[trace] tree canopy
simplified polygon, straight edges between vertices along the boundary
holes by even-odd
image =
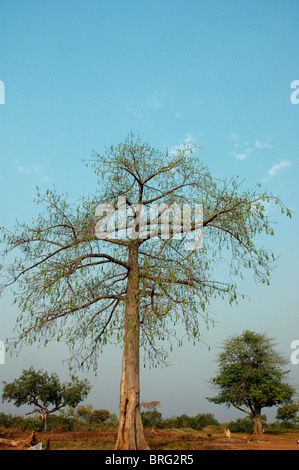
[[[125,195],[128,209],[138,202],[147,208],[153,203],[165,204],[169,208],[173,203],[194,205],[201,204],[204,209],[204,236],[202,249],[190,251],[184,249],[184,240],[177,240],[172,232],[169,239],[162,239],[160,221],[156,239],[150,234],[138,240],[139,300],[141,342],[151,360],[163,359],[165,352],[154,346],[159,339],[174,340],[173,325],[182,322],[189,336],[195,340],[200,336],[200,319],[208,320],[207,310],[211,298],[218,296],[232,303],[238,300],[237,277],[243,277],[243,268],[252,269],[256,281],[268,284],[274,261],[274,254],[256,244],[255,239],[259,233],[273,235],[274,231],[265,210],[265,204],[271,200],[290,216],[289,212],[277,197],[259,190],[259,186],[243,192],[237,177],[221,181],[212,177],[208,169],[194,153],[199,147],[186,145],[174,155],[157,151],[131,134],[121,145],[109,147],[104,155],[95,153],[87,165],[92,167],[99,179],[94,196],[80,199],[76,205],[69,202],[66,195],[60,195],[54,190],[48,190],[42,195],[38,189],[35,202],[44,208],[37,218],[28,223],[17,222],[13,232],[2,226],[2,242],[1,291],[11,286],[20,314],[17,321],[18,335],[12,345],[30,344],[38,340],[45,345],[50,341],[64,339],[73,351],[73,357],[85,362],[97,359],[99,350],[110,340],[122,342],[124,330],[124,313],[127,299],[128,255],[131,238],[121,239],[116,236],[98,240],[95,231],[98,221],[96,210],[99,204],[112,204],[117,212],[117,197]],[[218,280],[215,268],[222,260],[230,258],[230,275],[237,280],[226,282]],[[132,234],[133,215],[127,217],[126,230]]]
[[[98,354],[109,341],[123,344],[123,358],[120,413],[119,448],[136,448],[136,434],[123,431],[137,425],[141,437],[141,419],[134,417],[127,426],[121,418],[139,414],[139,350],[144,351],[144,359],[154,364],[166,360],[168,351],[164,345],[167,340],[171,348],[174,341],[182,342],[177,335],[178,326],[182,325],[188,337],[195,342],[200,340],[202,322],[210,322],[209,304],[213,298],[219,297],[232,303],[238,300],[237,281],[247,269],[252,272],[257,282],[268,284],[276,256],[258,243],[260,234],[273,235],[274,231],[265,209],[265,203],[274,202],[290,217],[289,212],[278,198],[260,190],[260,185],[244,191],[238,178],[222,179],[213,178],[209,170],[197,155],[199,147],[187,145],[178,148],[175,153],[158,151],[131,133],[122,144],[109,146],[104,154],[94,153],[86,165],[92,167],[98,179],[93,196],[84,197],[74,204],[54,190],[41,194],[38,190],[36,202],[45,209],[30,223],[18,223],[12,232],[2,227],[3,256],[5,260],[1,270],[1,291],[11,287],[20,312],[17,323],[18,332],[12,346],[64,339],[69,345],[74,359],[80,364],[96,365]],[[218,277],[218,268],[223,260],[230,261],[227,276]],[[159,209],[153,221],[146,217],[154,203]],[[196,214],[197,206],[203,207],[203,215],[198,229]],[[107,230],[104,236],[98,235],[104,224]],[[186,246],[191,234],[196,241]],[[142,437],[139,445],[145,448],[145,441]],[[137,390],[128,397],[128,390]]]
[[[287,404],[282,406],[277,410],[276,419],[285,423],[289,425],[295,425],[298,421],[298,414],[299,408],[298,403],[290,403],[292,404]]]
[[[46,426],[46,419],[47,415],[58,411],[67,406],[75,407],[89,394],[91,387],[87,380],[81,381],[76,376],[72,376],[70,382],[61,383],[57,374],[53,372],[50,376],[47,371],[35,371],[32,367],[27,370],[24,370],[19,378],[10,383],[4,382],[2,397],[2,401],[13,401],[15,406],[19,407],[25,405],[34,406],[34,410],[26,414],[40,413],[44,421],[45,428]]]
[[[219,391],[219,394],[215,397],[209,398],[209,401],[218,404],[225,404],[229,407],[232,405],[236,408],[250,415],[254,421],[254,434],[260,434],[262,430],[261,415],[262,408],[286,404],[291,402],[296,390],[285,381],[289,371],[284,371],[282,367],[286,362],[282,356],[274,347],[273,339],[267,338],[265,335],[246,330],[241,335],[230,338],[225,342],[223,350],[219,355],[218,365],[219,369],[218,375],[212,379],[212,382]]]

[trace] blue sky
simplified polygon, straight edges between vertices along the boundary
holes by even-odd
[[[240,288],[252,298],[235,307],[214,303],[215,327],[202,333],[204,342],[195,347],[188,344],[170,355],[172,366],[166,369],[142,370],[142,400],[161,400],[163,414],[213,412],[220,420],[243,415],[209,403],[204,398],[212,392],[206,383],[216,372],[215,357],[227,335],[238,334],[247,328],[266,333],[277,341],[279,348],[288,358],[291,354],[290,343],[299,338],[297,289],[298,279],[298,146],[299,106],[291,102],[291,83],[299,78],[299,4],[297,0],[209,0],[153,0],[149,1],[123,0],[42,0],[2,0],[0,10],[0,79],[5,85],[5,104],[0,106],[0,224],[13,228],[15,219],[29,221],[36,210],[32,200],[37,185],[43,190],[55,186],[59,192],[67,192],[72,200],[94,191],[96,180],[93,173],[82,164],[82,160],[90,157],[93,149],[100,152],[108,145],[120,143],[131,130],[160,150],[171,149],[185,141],[202,146],[201,156],[216,177],[241,176],[247,189],[260,181],[264,188],[279,196],[294,213],[291,221],[269,208],[273,220],[277,222],[275,238],[266,242],[280,256],[270,288],[256,286],[249,276]],[[86,372],[79,375],[88,377],[95,387],[86,402],[117,413],[121,360],[121,351],[109,347],[101,358],[97,378]],[[68,367],[61,361],[69,356],[66,350],[55,344],[46,349],[27,348],[16,358],[6,357],[6,365],[0,365],[1,380],[12,380],[30,365],[58,372],[62,378],[68,379]],[[8,293],[0,302],[0,340],[11,335],[17,312]],[[289,363],[293,385],[299,384],[299,367]],[[13,406],[3,404],[0,409],[18,412]]]

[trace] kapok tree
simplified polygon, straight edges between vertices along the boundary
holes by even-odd
[[[10,383],[4,382],[2,397],[2,401],[13,401],[16,407],[24,405],[34,406],[34,410],[26,414],[40,413],[44,426],[44,431],[47,431],[47,416],[52,413],[61,410],[67,406],[75,407],[88,396],[91,388],[87,380],[80,381],[77,376],[72,376],[70,382],[61,383],[57,374],[53,372],[50,376],[47,371],[35,371],[32,367],[27,370],[24,370],[19,378]]]
[[[116,449],[147,449],[139,409],[140,391],[139,377],[141,348],[145,359],[151,361],[165,361],[167,354],[163,341],[169,341],[171,347],[176,338],[175,325],[182,323],[188,336],[194,341],[200,340],[201,321],[209,321],[208,306],[212,298],[220,296],[233,303],[238,299],[236,282],[231,281],[231,275],[242,276],[242,268],[251,269],[257,281],[268,284],[274,256],[265,249],[258,246],[257,237],[260,233],[273,234],[273,230],[265,212],[265,202],[271,200],[285,208],[279,200],[270,194],[259,193],[259,187],[242,192],[238,178],[221,181],[212,177],[209,171],[196,155],[197,146],[178,147],[176,154],[159,152],[130,133],[124,143],[108,148],[102,156],[94,152],[90,163],[99,179],[93,196],[81,199],[77,205],[70,204],[66,197],[49,190],[43,195],[38,192],[36,201],[44,206],[44,212],[29,224],[18,223],[13,232],[3,229],[4,255],[7,259],[2,270],[2,288],[11,287],[20,310],[16,343],[20,345],[40,341],[46,344],[51,340],[65,338],[79,364],[96,364],[98,354],[107,342],[119,341],[123,348],[123,356],[120,395],[120,415]],[[213,268],[231,252],[229,279],[217,278]],[[202,221],[198,210],[201,204],[203,208]],[[18,253],[11,263],[12,252]],[[190,242],[190,236],[195,236],[194,243]]]
[[[209,399],[209,401],[219,404],[224,404],[229,407],[232,405],[237,409],[247,414],[252,418],[254,425],[254,435],[258,436],[262,434],[262,423],[261,410],[266,407],[271,407],[291,403],[293,397],[296,392],[286,381],[286,377],[289,371],[284,371],[281,366],[287,363],[283,357],[276,349],[272,339],[268,338],[263,334],[256,333],[251,331],[245,331],[239,336],[233,337],[225,341],[223,350],[219,355],[219,372],[217,376],[212,379],[212,383],[219,390],[219,394],[215,397]]]

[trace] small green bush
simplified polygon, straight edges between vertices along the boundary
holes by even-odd
[[[0,414],[0,426],[7,428],[14,428],[19,427],[21,426],[23,422],[23,418],[20,416],[14,416],[11,414],[6,414],[2,412]]]
[[[236,421],[229,422],[227,426],[231,432],[236,433],[247,433],[252,434],[253,432],[253,420],[248,415],[248,417],[241,419],[241,418],[234,420]]]
[[[34,431],[42,432],[44,427],[44,425],[42,420],[40,417],[36,418],[29,417],[23,419],[22,422],[23,425],[26,430],[31,431],[36,430]]]
[[[152,411],[145,411],[141,412],[141,416],[142,422],[144,427],[149,427],[162,428],[163,426],[162,414],[156,410]]]

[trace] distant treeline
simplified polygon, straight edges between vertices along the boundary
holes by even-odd
[[[229,428],[232,433],[245,433],[252,434],[253,430],[253,420],[249,417],[238,419],[224,424],[219,423],[212,413],[203,414],[199,414],[193,417],[184,414],[169,418],[163,418],[161,413],[156,410],[141,412],[142,421],[145,428],[164,429],[181,429],[187,428],[199,431],[209,427],[213,430],[221,432],[225,428]],[[92,430],[98,429],[103,430],[110,430],[117,429],[118,423],[116,415],[112,414],[107,410],[94,410],[89,416],[79,417],[49,414],[47,431],[69,431]],[[0,433],[2,428],[16,428],[24,431],[31,430],[42,432],[43,428],[43,421],[39,416],[33,417],[14,416],[11,414],[6,414],[2,412],[0,415]],[[269,433],[278,433],[287,430],[298,429],[298,424],[289,423],[282,421],[277,421],[273,423],[267,423],[264,415],[264,432]]]
[[[193,417],[191,417],[185,414],[176,417],[166,418],[162,418],[162,414],[156,410],[152,411],[145,411],[141,412],[142,421],[144,427],[153,427],[158,429],[162,429],[183,428],[190,428],[195,430],[199,430],[203,429],[208,426],[220,426],[220,423],[215,419],[214,415],[210,413],[206,414],[199,414]]]
[[[61,415],[49,414],[47,421],[47,431],[57,430],[62,431],[73,431],[99,429],[115,429],[118,423],[115,415],[110,415],[110,416],[105,419],[107,420],[90,420],[86,421],[75,417],[67,417],[62,414]],[[0,428],[16,428],[24,430],[33,430],[41,432],[43,431],[44,424],[40,416],[34,417],[13,416],[12,414],[8,414],[0,413]]]

